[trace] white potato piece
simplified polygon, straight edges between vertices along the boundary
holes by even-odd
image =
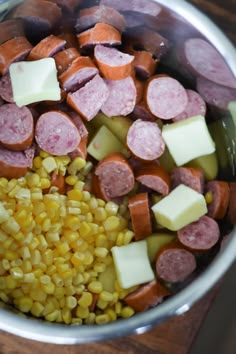
[[[147,243],[148,255],[150,262],[152,263],[155,261],[157,252],[159,251],[161,247],[169,243],[175,239],[176,238],[176,234],[174,234],[161,232],[159,233],[155,233],[149,236],[145,239]]]
[[[218,173],[218,162],[217,157],[215,151],[214,153],[207,155],[201,156],[197,158],[190,161],[187,165],[188,167],[192,167],[201,168],[203,171],[205,177],[208,181],[212,180],[216,178]]]

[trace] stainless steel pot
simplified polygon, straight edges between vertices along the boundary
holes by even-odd
[[[155,308],[128,319],[115,321],[106,325],[98,326],[87,325],[83,326],[54,324],[35,319],[30,318],[13,310],[2,304],[0,310],[0,328],[8,332],[27,338],[50,343],[65,344],[74,344],[87,342],[104,340],[133,333],[139,334],[145,332],[153,326],[173,316],[179,315],[185,312],[210,289],[224,274],[235,259],[236,241],[236,229],[234,229],[229,236],[229,241],[224,249],[220,252],[206,269],[184,289]],[[166,7],[167,11],[171,12],[176,19],[182,17],[214,45],[225,60],[234,75],[236,76],[236,50],[230,42],[220,30],[203,14],[184,0],[156,0],[157,3]],[[6,2],[1,1],[0,5],[7,11]],[[10,6],[15,3],[9,1]]]

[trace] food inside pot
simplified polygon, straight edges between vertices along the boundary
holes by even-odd
[[[0,276],[0,299],[22,312],[47,321],[69,324],[103,324],[132,316],[162,303],[186,286],[205,269],[219,251],[222,241],[235,222],[234,181],[234,130],[228,131],[226,127],[234,126],[236,93],[236,80],[215,48],[191,28],[187,22],[169,14],[158,3],[142,1],[64,1],[28,0],[15,7],[0,26]],[[179,20],[178,31],[174,34],[173,29]]]

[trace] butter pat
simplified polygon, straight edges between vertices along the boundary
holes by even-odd
[[[31,61],[27,62],[27,61],[18,62],[11,64],[9,69],[12,88],[13,92],[13,96],[14,100],[19,107],[33,103],[42,101],[46,100],[50,100],[55,101],[60,100],[61,94],[59,83],[57,79],[57,71],[54,58],[39,59],[41,60]]]
[[[164,125],[162,131],[162,135],[171,155],[173,158],[177,166],[180,166],[196,158],[201,156],[210,154],[215,151],[215,145],[213,140],[208,130],[204,116],[198,115],[181,121],[170,124]]]
[[[114,246],[111,250],[113,257],[115,267],[118,281],[121,288],[126,289],[131,287],[137,285],[147,282],[152,281],[155,277],[149,261],[147,249],[147,244],[145,240],[134,242],[128,245],[120,246]]]
[[[205,199],[203,195],[188,187],[182,184],[177,187],[168,195],[159,202],[155,204],[152,208],[152,210],[158,223],[168,229],[174,231],[176,231],[189,224],[197,220],[202,216],[207,213],[207,207]]]

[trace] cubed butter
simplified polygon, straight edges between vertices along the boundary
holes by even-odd
[[[207,207],[205,199],[203,195],[188,187],[182,184],[177,187],[169,194],[159,202],[152,206],[152,210],[155,216],[156,221],[161,225],[170,230],[176,231],[187,225],[192,222],[196,221],[202,216],[207,213]]]
[[[120,286],[124,289],[147,282],[152,281],[155,277],[149,261],[147,250],[147,244],[145,240],[135,242],[122,246],[114,246],[111,250],[113,257],[115,267],[118,281]]]
[[[181,121],[169,124],[164,125],[162,131],[162,135],[171,155],[173,158],[177,166],[180,166],[196,158],[201,156],[210,154],[215,151],[215,144],[210,134],[204,117],[199,115]]]
[[[57,71],[54,58],[45,58],[40,60],[30,61],[26,61],[18,62],[11,64],[9,69],[11,82],[12,86],[14,100],[19,107],[33,103],[48,100],[56,101],[61,99],[61,93],[58,80],[57,79]]]

